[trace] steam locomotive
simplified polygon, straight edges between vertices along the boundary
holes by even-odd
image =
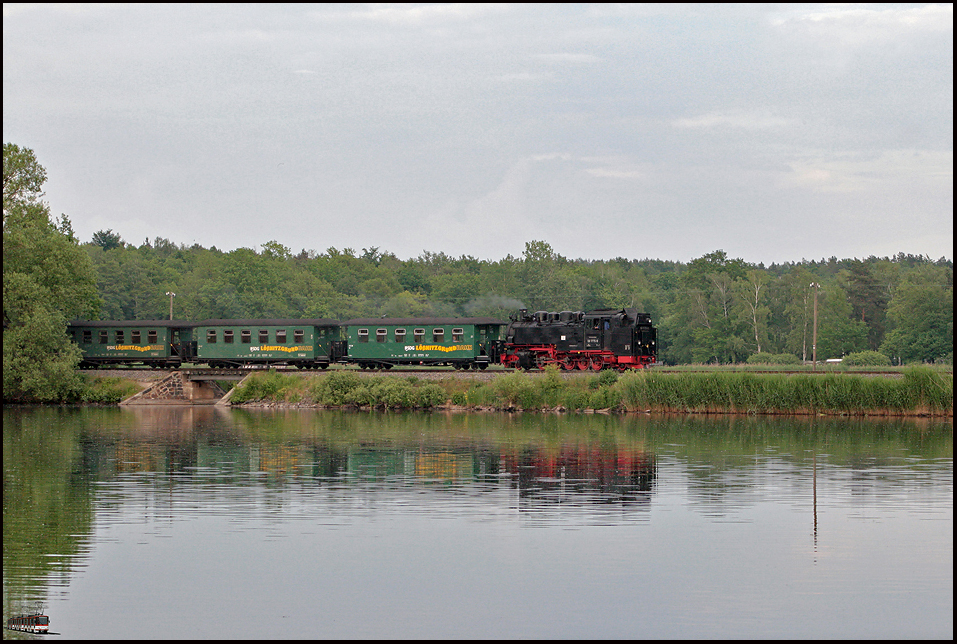
[[[509,323],[500,362],[507,367],[526,369],[540,369],[552,364],[564,370],[597,370],[612,368],[621,370],[647,367],[657,362],[656,330],[649,315],[630,308],[597,310],[588,313],[570,311],[554,312],[540,311],[530,314],[524,309]]]

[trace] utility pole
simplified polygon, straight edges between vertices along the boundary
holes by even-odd
[[[173,321],[173,299],[176,295],[173,291],[169,291],[165,293],[170,297],[170,302],[169,319]],[[815,309],[815,316],[816,314],[816,307]]]
[[[818,294],[819,284],[813,281],[809,286],[814,288],[813,326],[812,337],[812,371],[816,371],[816,349],[817,331],[818,309]]]

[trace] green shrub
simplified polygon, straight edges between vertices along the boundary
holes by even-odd
[[[597,387],[610,387],[616,384],[620,376],[616,370],[608,369],[603,371],[592,381],[597,383]]]
[[[376,399],[373,393],[374,383],[362,382],[356,387],[346,392],[343,397],[343,404],[361,406],[370,406],[374,405]],[[367,379],[372,381],[372,378]]]
[[[554,365],[548,365],[544,371],[544,375],[536,379],[538,398],[533,404],[537,403],[538,406],[545,406],[554,407],[558,406],[563,391],[566,387],[566,383],[561,377],[559,368]]]
[[[498,403],[498,396],[495,389],[487,383],[480,383],[470,388],[466,395],[466,403],[468,406],[495,407]]]
[[[283,401],[294,392],[298,391],[302,385],[302,379],[296,375],[287,375],[271,370],[253,374],[236,387],[229,402],[238,403],[266,400],[273,401]]]
[[[562,397],[560,403],[565,409],[573,411],[579,411],[590,408],[591,404],[591,397],[589,392],[581,389],[573,389],[565,392]]]
[[[782,354],[774,354],[762,352],[754,354],[748,357],[747,364],[785,365],[797,365],[801,364],[800,358],[793,354],[784,353]]]
[[[883,354],[877,351],[868,350],[866,351],[854,352],[849,354],[844,357],[841,363],[844,366],[890,366],[891,362],[889,358]]]
[[[534,394],[534,387],[528,375],[517,370],[516,372],[499,376],[492,382],[492,387],[503,405],[507,407],[517,407],[528,408],[522,403],[529,401]]]
[[[610,387],[601,387],[591,393],[588,399],[588,406],[592,409],[602,409],[619,410],[622,402],[622,394],[618,389]]]
[[[418,394],[417,407],[429,409],[445,404],[448,400],[448,396],[445,390],[439,384],[430,383],[418,388]]]
[[[337,371],[319,377],[313,378],[310,387],[311,396],[315,402],[322,405],[335,407],[347,404],[352,393],[362,385],[362,378],[353,372]]]
[[[543,397],[542,392],[533,387],[519,389],[516,402],[518,408],[525,410],[532,410],[539,409],[545,406],[546,402]]]
[[[81,383],[76,394],[79,401],[87,403],[115,404],[139,392],[141,388],[138,384],[132,381],[117,377],[92,377],[82,374]]]
[[[416,389],[409,381],[390,378],[384,378],[374,383],[370,388],[371,402],[373,406],[389,408],[412,408],[417,406],[418,398]]]
[[[442,386],[422,380],[413,376],[408,378],[386,377],[364,377],[348,372],[337,372],[315,379],[310,390],[316,403],[328,406],[354,405],[388,409],[432,408],[444,404],[450,396]],[[460,393],[459,400],[465,395]]]

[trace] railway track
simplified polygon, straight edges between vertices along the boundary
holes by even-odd
[[[353,367],[335,367],[325,370],[308,370],[284,366],[272,367],[218,368],[196,367],[174,368],[161,368],[126,366],[94,370],[86,370],[82,373],[104,373],[108,371],[118,374],[126,373],[135,374],[161,374],[176,371],[198,375],[215,375],[232,376],[266,371],[271,370],[282,373],[295,374],[318,374],[336,372],[350,372],[360,374],[393,374],[397,375],[432,374],[457,375],[482,374],[490,375],[514,373],[521,370],[497,367],[492,367],[486,370],[457,370],[451,367],[397,367],[390,369],[361,369]],[[900,377],[903,373],[899,371],[866,370],[856,371],[820,370],[816,371],[800,370],[758,370],[744,369],[740,370],[724,369],[720,370],[698,369],[673,369],[658,367],[651,369],[656,373],[738,373],[743,372],[756,374],[793,375],[805,374],[810,375],[839,374],[847,374],[873,376]],[[593,374],[598,372],[592,371],[567,371],[563,374]],[[532,376],[546,372],[533,370],[525,372]]]
[[[229,376],[270,371],[292,374],[319,375],[324,373],[345,372],[360,374],[425,374],[429,373],[452,374],[504,374],[514,372],[514,369],[494,368],[483,370],[457,370],[451,367],[430,368],[398,367],[386,369],[333,368],[322,370],[308,370],[281,366],[275,367],[221,368],[190,367],[180,368],[123,367],[118,366],[91,370],[83,370],[82,373],[93,374],[110,372],[116,374],[128,373],[133,374],[165,374],[177,371],[188,374],[201,375],[220,375]]]

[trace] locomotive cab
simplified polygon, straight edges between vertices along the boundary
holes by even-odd
[[[634,309],[623,309],[606,316],[601,316],[600,323],[603,335],[601,348],[611,352],[619,357],[640,358],[653,358],[656,354],[656,330],[651,324],[650,314],[640,313]]]
[[[616,311],[598,311],[585,316],[585,345],[587,349],[592,349],[609,351],[618,356],[640,356],[639,348],[642,344],[642,331],[652,330],[650,326],[650,316],[638,313],[635,309],[624,309]]]

